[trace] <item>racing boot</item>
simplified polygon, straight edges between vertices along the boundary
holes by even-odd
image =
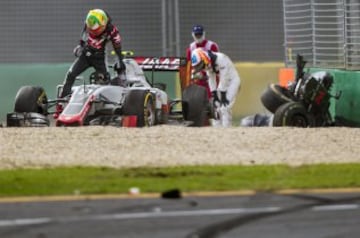
[[[53,118],[56,119],[57,119],[62,112],[63,110],[63,105],[59,103],[57,104],[56,105],[56,110],[54,114],[53,113]]]

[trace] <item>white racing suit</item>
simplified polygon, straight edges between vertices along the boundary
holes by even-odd
[[[226,55],[220,52],[212,52],[216,57],[215,62],[211,62],[216,67],[211,66],[211,65],[206,68],[206,72],[208,76],[208,80],[209,86],[211,92],[217,91],[218,97],[221,98],[221,92],[226,92],[226,97],[229,102],[228,106],[224,106],[219,104],[218,103],[215,109],[219,116],[218,120],[215,119],[212,124],[214,126],[219,126],[228,127],[232,125],[232,108],[235,102],[237,94],[240,89],[240,84],[241,82],[240,77],[233,63],[230,58]],[[216,77],[217,73],[219,77],[219,82],[218,87],[216,81]],[[215,69],[217,72],[214,71],[214,67]]]

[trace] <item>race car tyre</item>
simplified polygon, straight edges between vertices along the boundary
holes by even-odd
[[[298,102],[289,102],[282,105],[275,111],[273,119],[273,126],[278,127],[284,126],[295,127],[314,127],[315,125],[315,120],[313,115],[307,112],[306,108],[304,107],[302,103]]]
[[[15,104],[14,111],[17,112],[34,112],[42,114],[47,114],[47,101],[48,103],[47,96],[45,91],[42,87],[32,86],[22,86],[18,91],[15,98]]]
[[[207,125],[209,102],[207,93],[206,88],[195,84],[192,84],[185,89],[182,94],[182,100],[183,116],[186,121],[191,121],[193,122],[191,126],[200,127]]]
[[[261,101],[265,108],[271,112],[274,113],[279,107],[280,106],[288,102],[292,102],[293,100],[292,99],[291,92],[287,89],[277,84],[270,84],[261,95]]]
[[[137,127],[151,126],[155,125],[155,116],[156,118],[155,106],[153,96],[148,90],[130,90],[128,94],[125,99],[123,110],[124,115],[137,116]]]

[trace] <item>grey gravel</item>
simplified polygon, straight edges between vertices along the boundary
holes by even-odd
[[[157,167],[187,165],[217,165],[221,164],[234,165],[285,164],[297,166],[302,164],[360,162],[360,129],[339,127],[325,128],[282,128],[260,127],[246,128],[242,127],[222,128],[195,128],[165,125],[148,128],[125,128],[96,126],[92,127],[64,128],[0,128],[0,169],[27,168],[37,168],[63,166],[99,166],[119,168],[148,166]]]

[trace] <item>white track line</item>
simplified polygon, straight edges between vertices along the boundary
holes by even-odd
[[[261,208],[244,208],[222,209],[197,210],[185,211],[166,211],[162,212],[160,208],[152,212],[134,213],[103,214],[84,216],[75,216],[52,218],[47,217],[37,218],[24,218],[4,220],[0,220],[0,227],[16,226],[31,225],[43,224],[53,222],[73,222],[95,220],[112,220],[131,219],[152,218],[175,217],[193,216],[212,215],[225,215],[238,214],[261,213],[268,213],[275,212],[281,210],[279,207],[265,207]]]
[[[359,208],[359,205],[357,204],[342,204],[338,205],[330,205],[314,206],[312,209],[312,210],[317,211],[326,211],[343,210],[354,210]]]
[[[0,227],[13,226],[33,225],[48,223],[52,221],[52,219],[50,218],[26,218],[22,219],[6,220],[0,220]]]
[[[177,211],[161,211],[161,208],[155,208],[153,212],[130,213],[104,214],[81,216],[57,217],[52,218],[48,217],[32,218],[22,218],[16,219],[0,220],[0,227],[18,226],[33,225],[44,224],[52,222],[58,222],[63,223],[84,221],[117,220],[133,219],[154,218],[174,217],[197,216],[201,216],[205,215],[209,216],[218,215],[246,214],[257,213],[268,213],[277,212],[283,210],[279,207],[261,207],[257,208],[241,208],[219,209],[199,210]],[[346,210],[352,210],[359,209],[360,206],[357,204],[343,204],[339,205],[333,205],[315,206],[310,209],[316,211],[323,211]]]

